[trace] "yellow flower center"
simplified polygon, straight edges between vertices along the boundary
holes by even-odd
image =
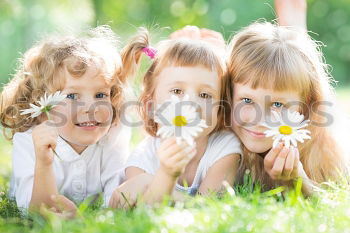
[[[186,117],[182,116],[176,116],[173,120],[173,124],[178,127],[186,126],[187,125],[187,121]]]
[[[279,132],[284,135],[288,135],[292,134],[293,131],[291,127],[289,126],[280,126],[279,128]]]

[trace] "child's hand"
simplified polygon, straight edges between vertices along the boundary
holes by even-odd
[[[299,177],[302,169],[302,165],[299,158],[299,152],[297,148],[292,146],[288,148],[284,147],[283,143],[279,143],[276,147],[271,149],[265,157],[264,160],[264,166],[265,170],[273,180],[278,180],[287,181]]]
[[[186,38],[192,39],[195,40],[202,40],[207,42],[217,47],[217,48],[224,49],[226,44],[224,39],[221,33],[208,29],[204,28],[200,29],[196,26],[192,26],[188,25],[183,28],[172,33],[170,36],[171,39]]]
[[[77,208],[75,204],[70,200],[64,196],[62,195],[52,195],[51,198],[52,204],[53,202],[53,207],[49,208],[48,208],[44,205],[41,206],[40,210],[40,214],[46,217],[51,216],[49,215],[54,215],[61,218],[66,219],[72,219],[76,217],[77,212]]]
[[[171,40],[172,39],[187,38],[197,40],[201,39],[201,34],[200,29],[196,26],[187,25],[187,26],[174,32],[169,36]]]
[[[157,153],[159,157],[160,161],[160,170],[171,177],[176,178],[183,173],[187,165],[191,159],[195,156],[196,152],[196,146],[190,147],[186,142],[179,145],[176,143],[176,139],[173,137],[167,139],[163,141],[159,148]]]
[[[32,134],[35,150],[37,163],[41,163],[39,164],[42,165],[48,166],[52,164],[54,156],[53,153],[52,149],[55,149],[57,143],[58,133],[56,129],[56,127],[54,127],[54,122],[49,120],[43,122],[35,127]]]
[[[144,193],[148,186],[152,181],[154,176],[150,174],[144,173],[143,173],[133,177],[122,184],[116,189],[114,191],[110,199],[109,203],[109,207],[112,208],[118,208],[129,209],[135,206],[137,201],[138,197]]]
[[[292,26],[305,30],[307,29],[307,25],[306,21],[307,21],[306,17],[307,13],[307,4],[306,0],[275,0],[275,6],[278,19],[278,24],[282,26]]]
[[[216,31],[204,28],[202,29],[200,29],[201,37],[201,39],[221,49],[225,49],[226,43],[222,34]]]

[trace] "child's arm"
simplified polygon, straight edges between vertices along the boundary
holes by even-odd
[[[196,149],[188,147],[186,144],[178,145],[177,146],[175,138],[169,138],[162,143],[158,151],[158,154],[160,162],[160,167],[154,176],[146,173],[146,171],[140,168],[131,166],[131,167],[126,168],[126,182],[117,188],[114,192],[108,205],[113,208],[133,206],[136,202],[136,198],[141,194],[143,195],[143,200],[147,203],[153,204],[152,203],[161,201],[165,195],[172,195],[178,177],[183,171],[188,163],[196,153]]]
[[[107,207],[110,199],[115,189],[123,182],[124,176],[124,168],[126,160],[129,155],[129,144],[131,136],[131,132],[130,128],[122,126],[112,126],[107,135],[109,143],[104,145],[101,166],[101,182],[103,187],[104,201],[104,207]]]
[[[161,201],[167,195],[172,195],[177,180],[181,173],[183,173],[188,163],[193,157],[196,153],[196,147],[190,147],[186,144],[177,145],[175,138],[169,138],[164,141],[159,148],[157,153],[159,157],[160,162],[160,166],[152,181],[145,191],[143,198],[146,203],[151,204]]]
[[[306,0],[275,0],[275,5],[277,16],[278,24],[282,26],[293,26],[300,29],[305,30],[307,29],[307,5]]]
[[[54,156],[52,149],[55,149],[57,140],[58,134],[55,128],[49,125],[53,125],[53,122],[49,121],[45,121],[39,125],[34,128],[32,133],[35,152],[36,157],[34,175],[34,179],[32,195],[30,203],[30,208],[36,210],[40,210],[43,203],[45,205],[49,208],[54,206],[54,203],[51,198],[52,195],[58,195],[55,177],[52,165],[53,164]]]
[[[224,187],[223,182],[226,181],[231,185],[233,185],[236,174],[239,166],[240,158],[240,154],[232,154],[224,157],[215,162],[213,166],[209,168],[209,169],[199,188],[198,193],[206,195],[211,193],[209,192],[219,192],[223,191]]]
[[[185,26],[185,27],[174,32],[170,35],[170,39],[177,39],[186,38],[194,40],[201,40],[206,42],[212,45],[221,50],[224,52],[226,45],[223,35],[219,32],[212,30],[204,28],[200,29],[196,26],[192,26],[189,25]]]
[[[111,208],[121,208],[128,209],[136,205],[136,204],[138,197],[144,193],[146,189],[152,181],[154,176],[150,174],[144,172],[140,173],[140,174],[128,179],[116,189],[114,191],[109,201],[109,205],[107,205]]]

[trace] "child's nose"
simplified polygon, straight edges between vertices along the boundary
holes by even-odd
[[[82,102],[80,110],[83,113],[92,113],[96,111],[97,110],[97,106],[95,105],[95,101],[94,101],[90,99],[86,99]]]
[[[199,96],[198,98],[197,94],[188,94],[189,98],[188,99],[188,104],[194,107],[195,107],[196,111],[200,111],[201,107],[199,104],[200,102]]]

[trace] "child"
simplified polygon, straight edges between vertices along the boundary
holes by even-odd
[[[128,203],[133,203],[137,194],[142,193],[145,202],[150,204],[161,201],[165,195],[174,195],[175,199],[182,198],[181,193],[196,194],[207,194],[211,191],[218,192],[223,188],[223,181],[233,184],[234,179],[239,162],[241,153],[240,144],[236,136],[231,132],[223,131],[223,118],[221,102],[223,95],[223,85],[225,81],[223,76],[225,69],[221,55],[214,50],[210,45],[204,42],[188,40],[171,40],[162,42],[155,59],[143,78],[143,91],[140,98],[141,106],[141,114],[147,131],[151,136],[143,141],[132,154],[126,165],[126,182],[114,192],[110,202],[110,207],[117,207],[125,204],[124,199],[121,195],[122,191],[129,198]],[[209,125],[195,140],[197,146],[191,147],[184,143],[178,146],[174,137],[163,140],[155,136],[161,126],[156,123],[148,110],[165,102],[172,94],[182,98],[187,94],[190,101],[200,106],[201,116]],[[139,45],[140,48],[148,47],[148,41],[144,41],[144,45]]]
[[[262,184],[264,189],[269,189],[279,185],[293,186],[293,178],[301,177],[303,181],[303,192],[307,195],[312,194],[314,185],[318,183],[330,180],[339,180],[339,176],[347,176],[348,163],[347,153],[342,144],[342,130],[335,130],[337,113],[332,107],[333,95],[330,83],[332,79],[327,71],[317,44],[309,37],[305,31],[296,30],[267,23],[255,23],[242,30],[232,39],[228,64],[228,73],[231,79],[229,85],[233,85],[229,98],[233,102],[232,127],[243,144],[243,162],[240,168],[238,181],[242,181],[245,170],[249,169],[254,180]],[[311,139],[295,147],[286,148],[282,143],[273,149],[271,139],[264,136],[265,127],[261,125],[270,114],[272,110],[279,112],[283,109],[290,109],[294,111],[298,111],[311,121],[308,128],[311,132]],[[262,117],[257,118],[260,111]]]
[[[11,129],[11,134],[7,136],[13,140],[13,182],[11,194],[15,197],[18,207],[27,209],[29,206],[38,211],[43,205],[58,212],[66,211],[58,206],[68,206],[69,210],[75,210],[75,205],[93,195],[103,192],[106,204],[115,187],[119,185],[123,172],[117,171],[122,168],[128,155],[128,145],[130,137],[129,130],[117,123],[121,114],[119,110],[124,101],[123,93],[126,83],[126,77],[132,73],[133,68],[130,64],[132,59],[138,60],[141,53],[133,58],[124,52],[121,58],[118,52],[116,37],[108,26],[100,26],[92,30],[85,36],[55,37],[43,41],[26,52],[14,78],[5,86],[2,94],[1,123],[4,127]],[[52,110],[51,119],[47,118],[44,114],[34,118],[27,115],[21,115],[21,110],[28,109],[30,104],[35,104],[45,92],[52,93],[59,91],[67,97]]]

